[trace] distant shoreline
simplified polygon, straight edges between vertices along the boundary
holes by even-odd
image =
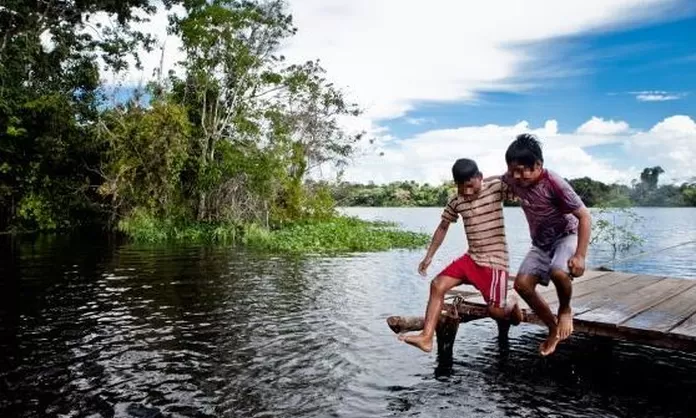
[[[648,207],[696,207],[696,179],[680,185],[670,184],[658,185],[659,177],[664,172],[659,166],[644,169],[640,174],[640,180],[635,180],[631,186],[616,184],[608,184],[586,177],[566,180],[588,207],[619,207],[623,208]],[[456,191],[453,184],[448,182],[439,185],[421,184],[410,180],[377,185],[372,183],[364,184],[349,183],[327,184],[337,205],[349,207],[361,206],[373,207],[444,207]],[[518,204],[508,201],[505,206],[518,206]]]
[[[591,209],[635,209],[639,208],[643,209],[696,209],[696,206],[637,206],[587,206]],[[337,209],[352,208],[370,208],[393,209],[413,208],[434,209],[441,209],[445,206],[411,206],[407,205],[399,206],[374,206],[354,205],[350,206],[342,205],[338,205]],[[506,205],[503,207],[516,208],[520,208],[520,205]]]

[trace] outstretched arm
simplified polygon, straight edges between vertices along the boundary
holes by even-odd
[[[425,276],[427,272],[427,269],[432,261],[432,259],[435,254],[444,240],[448,231],[451,222],[444,219],[443,218],[434,233],[430,244],[426,254],[424,258],[419,265],[419,273],[423,276]]]
[[[579,221],[577,250],[575,254],[569,261],[569,266],[571,274],[577,277],[583,275],[585,268],[585,260],[589,244],[591,231],[591,225],[592,221],[590,211],[584,206],[572,212],[572,213]]]

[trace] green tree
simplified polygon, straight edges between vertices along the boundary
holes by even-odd
[[[686,205],[692,206],[696,206],[696,182],[692,183],[686,183],[681,186],[680,189],[683,199]]]
[[[100,165],[101,149],[92,130],[98,114],[100,58],[105,68],[115,71],[126,70],[129,57],[137,58],[135,52],[139,46],[151,47],[152,40],[132,28],[131,23],[142,20],[156,9],[148,0],[126,0],[117,2],[104,0],[82,1],[76,2],[5,0],[0,8],[0,159],[0,208],[0,228],[49,229],[74,225],[97,218],[102,207],[95,191],[101,180],[95,169]],[[106,25],[92,22],[96,15],[104,12],[113,21]]]
[[[100,131],[107,143],[106,160],[102,172],[104,182],[99,189],[100,194],[108,198],[111,204],[112,222],[136,208],[140,208],[156,216],[169,216],[176,212],[181,205],[180,175],[187,157],[187,146],[190,126],[185,109],[180,105],[159,101],[155,101],[150,108],[143,108],[131,103],[126,106],[108,110],[104,113],[100,126]]]
[[[648,190],[652,190],[656,189],[659,180],[659,176],[665,172],[660,166],[654,166],[656,167],[645,168],[641,173],[640,177],[641,183],[645,185]]]
[[[602,182],[596,181],[588,177],[569,180],[570,184],[586,205],[591,207],[605,201],[610,191],[610,187]]]
[[[616,259],[617,255],[625,253],[634,248],[642,246],[644,239],[636,232],[636,228],[639,223],[643,221],[642,217],[629,207],[613,207],[599,206],[594,214],[593,230],[590,245],[605,245],[611,250],[612,260]]]
[[[197,220],[217,220],[224,211],[221,206],[230,202],[225,196],[239,196],[229,188],[248,190],[255,187],[262,195],[257,208],[284,220],[300,218],[311,204],[304,182],[307,171],[317,164],[342,162],[352,153],[352,144],[360,137],[346,135],[337,122],[341,116],[357,114],[357,109],[345,101],[341,93],[323,78],[323,70],[314,62],[289,66],[278,52],[279,44],[296,31],[282,1],[262,2],[219,0],[214,2],[198,1],[183,1],[187,11],[186,17],[173,19],[173,31],[181,36],[187,59],[182,63],[186,70],[185,79],[172,79],[174,98],[188,106],[190,119],[194,126],[190,150],[192,157],[185,170],[194,181],[190,191],[195,195]],[[247,172],[238,170],[239,164],[229,164],[228,159],[253,161],[253,171],[266,174],[259,176],[246,176]],[[251,185],[252,177],[264,183],[264,188]]]

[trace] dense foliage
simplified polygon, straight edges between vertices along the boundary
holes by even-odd
[[[361,135],[348,135],[339,124],[340,118],[359,115],[359,109],[328,81],[317,61],[289,65],[278,47],[297,31],[283,1],[195,0],[148,0],[57,2],[6,1],[0,9],[0,231],[53,230],[92,224],[116,227],[139,240],[245,241],[261,248],[287,250],[325,245],[338,249],[366,249],[365,238],[374,241],[373,247],[387,248],[425,243],[426,237],[336,217],[335,204],[326,186],[306,183],[307,173],[318,164],[344,165]],[[183,71],[166,75],[158,70],[144,92],[146,102],[135,98],[121,105],[112,105],[105,93],[111,88],[100,80],[105,70],[117,74],[139,64],[137,50],[151,50],[155,40],[133,28],[161,8],[179,5],[185,12],[170,15],[168,31],[181,38],[186,58],[180,65]],[[285,242],[280,247],[270,238],[280,234]],[[330,243],[317,234],[334,235]]]
[[[663,206],[696,206],[696,181],[685,183],[680,186],[668,184],[658,186],[659,175],[665,172],[660,166],[643,169],[639,180],[634,180],[631,186],[616,184],[607,184],[587,177],[568,180],[571,185],[589,207]],[[436,186],[411,182],[396,182],[383,185],[342,183],[332,186],[332,194],[340,206],[365,206],[388,207],[392,206],[441,207],[447,203],[447,199],[456,192],[453,184],[444,184]],[[515,205],[512,201],[507,205]]]
[[[48,229],[72,226],[103,220],[106,213],[96,189],[103,182],[97,170],[104,161],[105,148],[94,129],[99,118],[100,80],[99,55],[104,67],[116,71],[126,69],[128,58],[138,58],[134,52],[140,47],[152,47],[152,39],[132,29],[132,24],[155,10],[148,0],[57,2],[36,2],[20,0],[6,0],[0,8],[0,230],[11,228]],[[93,25],[90,21],[99,13],[109,14],[113,20],[109,26]]]
[[[346,134],[338,121],[360,113],[326,77],[317,61],[290,65],[278,47],[297,31],[282,1],[214,0],[87,0],[75,2],[5,0],[0,8],[0,231],[55,230],[93,224],[117,228],[142,241],[178,240],[241,241],[260,248],[290,251],[301,249],[368,250],[423,245],[428,237],[337,217],[334,206],[443,206],[452,191],[450,185],[430,186],[406,182],[384,186],[316,183],[307,181],[309,171],[321,164],[345,165],[361,135]],[[151,50],[156,40],[134,29],[160,8],[179,5],[186,13],[170,16],[169,31],[181,38],[186,56],[181,72],[164,75],[160,70],[144,92],[148,101],[133,100],[118,106],[110,105],[106,92],[112,88],[101,80],[105,71],[119,73],[139,64],[138,49]],[[662,168],[647,169],[632,187],[607,185],[588,179],[573,179],[573,184],[589,205],[625,200],[636,204],[696,205],[696,185],[656,186]]]

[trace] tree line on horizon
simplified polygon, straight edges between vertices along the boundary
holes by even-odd
[[[696,179],[679,185],[671,184],[658,184],[660,175],[666,173],[661,166],[644,168],[638,179],[633,180],[630,186],[616,183],[609,184],[587,177],[567,179],[571,185],[588,207],[629,207],[634,206],[657,207],[696,207]],[[373,183],[361,184],[341,182],[331,186],[332,195],[339,206],[392,207],[440,207],[446,205],[448,200],[456,191],[454,185],[448,182],[439,185],[421,184],[414,181],[401,181],[378,185]],[[505,202],[509,206],[516,206],[517,202]]]

